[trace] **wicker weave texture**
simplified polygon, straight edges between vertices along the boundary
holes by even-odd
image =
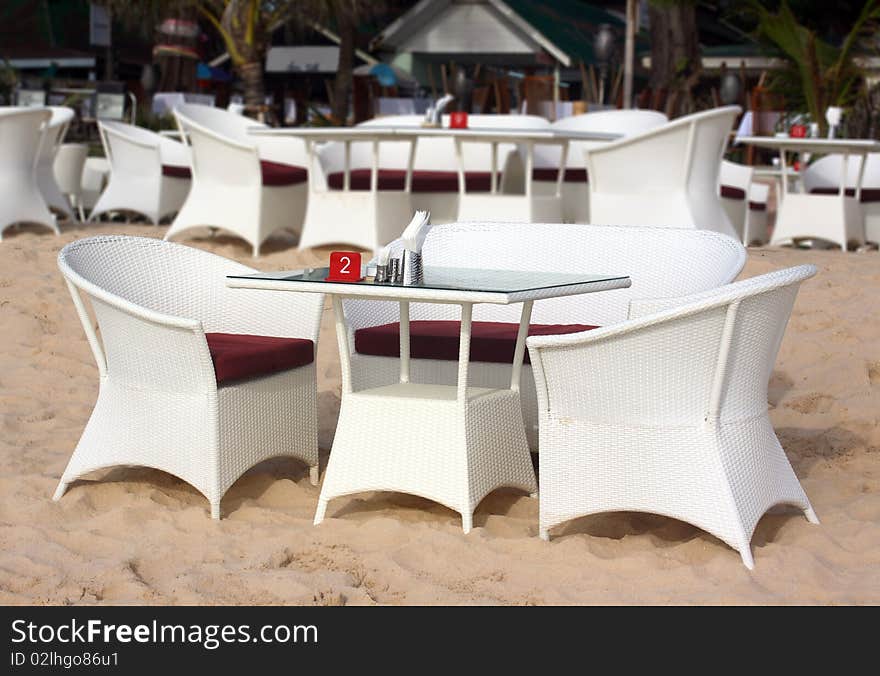
[[[801,266],[757,277],[679,300],[672,309],[658,309],[617,325],[582,334],[528,338],[537,388],[540,428],[540,534],[547,539],[551,527],[575,517],[606,511],[646,511],[674,517],[705,529],[739,551],[746,567],[754,567],[749,539],[766,509],[778,504],[790,504],[804,511],[810,521],[817,519],[773,431],[768,415],[767,386],[799,284],[816,273],[814,266]]]
[[[711,231],[644,227],[559,224],[460,223],[434,226],[429,234],[423,249],[424,265],[534,271],[539,270],[630,275],[633,284],[629,288],[536,301],[530,318],[533,324],[582,324],[611,325],[627,320],[630,307],[645,299],[676,298],[733,282],[745,263],[745,248],[732,238]],[[345,310],[348,321],[350,349],[354,354],[353,332],[358,329],[398,321],[398,308],[395,302],[345,300]],[[354,390],[390,384],[396,381],[396,359],[352,354]],[[413,358],[411,365],[413,382],[455,384],[456,363]],[[521,386],[523,415],[531,449],[536,450],[538,421],[535,390],[530,366],[524,364]],[[503,387],[510,379],[509,365],[474,362],[470,368],[471,385],[485,387]],[[479,305],[474,307],[474,321],[519,322],[520,305]],[[459,309],[453,305],[411,303],[411,320],[459,319]],[[397,254],[402,245],[395,241],[393,248]]]
[[[367,393],[352,393],[343,397],[339,420],[315,518],[316,525],[323,521],[328,501],[334,498],[366,491],[397,491],[429,498],[461,513],[464,533],[471,531],[473,510],[487,494],[499,487],[516,487],[532,493],[536,490],[536,482],[520,417],[520,406],[517,393],[511,390],[500,390],[479,396],[471,395],[465,404],[454,399],[439,401],[435,398],[408,398]]]
[[[317,340],[323,297],[319,294],[252,292],[225,287],[225,275],[253,271],[248,267],[190,247],[144,238],[109,236],[79,240],[66,246],[59,255],[59,267],[66,278],[100,371],[99,396],[91,417],[60,482],[55,498],[59,499],[72,481],[93,470],[120,465],[140,465],[164,470],[190,483],[210,500],[213,517],[219,517],[221,497],[243,472],[265,459],[277,456],[294,456],[309,464],[313,483],[318,477],[315,365],[218,387],[204,332],[246,333]],[[89,298],[101,334],[96,334],[83,297]]]

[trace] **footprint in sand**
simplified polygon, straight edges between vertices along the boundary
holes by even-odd
[[[833,398],[824,394],[814,392],[794,398],[782,404],[785,408],[789,408],[804,414],[825,413],[829,411],[833,402]]]
[[[867,368],[867,374],[870,385],[880,385],[880,361],[876,361],[868,363]]]

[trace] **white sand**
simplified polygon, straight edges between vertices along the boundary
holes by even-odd
[[[759,249],[751,251],[745,277],[807,261],[819,265],[820,275],[803,285],[770,387],[771,415],[780,438],[823,524],[815,527],[797,513],[772,513],[761,521],[752,542],[757,567],[752,574],[742,566],[739,555],[718,540],[686,524],[647,514],[609,514],[574,521],[548,545],[537,538],[537,501],[514,492],[495,492],[477,508],[473,533],[463,536],[458,514],[425,500],[396,494],[368,494],[331,502],[326,523],[316,529],[311,523],[319,489],[310,486],[304,466],[293,460],[270,461],[250,471],[226,495],[222,522],[210,520],[207,500],[182,481],[152,469],[122,468],[73,485],[59,504],[50,498],[89,414],[97,393],[97,370],[54,259],[62,246],[77,237],[114,232],[156,236],[165,228],[115,224],[65,229],[59,238],[33,227],[7,233],[0,245],[0,315],[3,347],[0,356],[0,603],[312,604],[437,603],[878,603],[880,594],[880,255]],[[327,308],[319,346],[320,440],[325,460],[339,407],[339,371],[331,313]],[[257,265],[268,270],[322,263],[327,250],[298,255],[289,241],[271,241]],[[251,264],[248,247],[240,240],[223,238],[190,242]]]

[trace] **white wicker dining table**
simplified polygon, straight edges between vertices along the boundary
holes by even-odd
[[[359,282],[327,282],[328,268],[227,276],[228,287],[322,293],[332,296],[342,378],[342,395],[338,422],[314,520],[316,525],[323,521],[329,500],[351,494],[376,491],[392,491],[420,496],[437,502],[461,513],[464,533],[471,531],[473,511],[484,497],[499,487],[513,487],[535,494],[537,487],[522,417],[519,384],[533,304],[537,300],[630,287],[630,277],[618,274],[576,274],[473,269],[425,266],[423,283],[412,285],[375,283],[370,276]],[[400,317],[400,370],[398,383],[354,391],[352,383],[352,355],[355,338],[347,323],[343,303],[343,298],[398,302]],[[410,380],[410,303],[447,303],[461,306],[457,385],[417,383]],[[473,305],[480,303],[504,304],[523,303],[508,388],[473,387],[468,384]]]

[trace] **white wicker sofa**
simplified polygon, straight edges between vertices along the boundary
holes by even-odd
[[[631,288],[579,296],[544,300],[534,303],[531,334],[582,331],[590,327],[605,326],[626,320],[631,299],[685,295],[713,288],[735,280],[746,260],[745,248],[733,238],[712,231],[647,227],[570,224],[461,223],[437,225],[430,231],[423,250],[424,265],[433,266],[628,274],[633,279]],[[352,384],[354,390],[397,383],[399,346],[398,309],[397,304],[359,300],[345,300],[352,357]],[[437,304],[411,304],[411,379],[415,382],[455,384],[457,376],[458,310],[453,306]],[[520,307],[479,305],[474,308],[469,379],[473,386],[508,387],[510,371],[520,312]],[[524,363],[520,390],[527,435],[531,449],[537,450],[537,404],[533,379],[529,365]]]
[[[630,321],[578,335],[528,338],[540,408],[540,537],[549,539],[549,528],[574,518],[609,511],[643,511],[672,517],[705,529],[738,551],[749,570],[755,566],[749,544],[756,525],[767,509],[780,504],[795,505],[814,523],[819,522],[777,439],[768,415],[767,386],[800,283],[816,273],[813,265],[785,269],[684,298],[633,303]]]
[[[106,236],[78,240],[63,248],[58,260],[98,366],[99,388],[97,403],[54,496],[60,500],[72,481],[92,471],[122,465],[137,465],[163,470],[187,481],[210,500],[212,517],[220,517],[220,501],[230,486],[249,468],[276,455],[297,457],[310,465],[312,484],[318,483],[315,347],[323,303],[322,295],[260,291],[256,293],[226,288],[225,275],[254,273],[254,269],[195,248],[148,238]],[[89,300],[101,333],[96,332],[83,297]]]

